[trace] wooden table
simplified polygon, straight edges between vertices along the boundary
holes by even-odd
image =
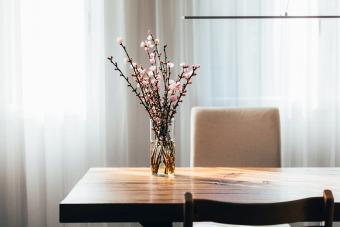
[[[183,218],[182,205],[184,201],[184,192],[189,191],[193,193],[194,198],[201,198],[235,202],[277,202],[298,199],[313,196],[322,196],[323,190],[328,189],[332,190],[335,198],[335,221],[340,221],[340,168],[177,168],[175,177],[171,178],[151,176],[149,168],[91,168],[60,204],[60,223],[108,222],[139,222],[146,226],[171,226],[173,222],[181,222]]]

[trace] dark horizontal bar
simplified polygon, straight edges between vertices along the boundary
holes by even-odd
[[[309,16],[305,15],[303,16],[184,16],[184,19],[313,19],[311,18],[318,19],[333,19],[340,18],[340,15],[313,15]]]

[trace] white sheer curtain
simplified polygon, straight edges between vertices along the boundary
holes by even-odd
[[[340,166],[339,130],[340,124],[338,117],[340,113],[338,67],[340,49],[339,20],[243,21],[186,21],[181,19],[181,15],[215,15],[284,14],[287,1],[255,0],[197,0],[193,1],[121,0],[76,0],[72,1],[60,0],[0,0],[0,226],[58,226],[58,204],[90,166],[147,166],[149,125],[146,114],[120,77],[114,73],[106,57],[112,55],[122,64],[123,54],[114,39],[118,36],[123,36],[132,55],[139,61],[143,61],[143,53],[138,44],[149,28],[163,41],[167,43],[174,62],[200,63],[202,67],[182,106],[176,119],[177,166],[189,166],[190,130],[190,108],[197,105],[220,106],[277,106],[281,110],[283,165],[288,166]],[[340,2],[336,0],[319,1],[301,0],[289,2],[288,14],[340,14]]]
[[[82,1],[21,1],[1,0],[0,5],[0,87],[0,131],[1,135],[0,150],[0,172],[1,176],[0,191],[0,226],[58,226],[58,202],[90,166],[105,165],[106,141],[104,124],[105,110],[104,67],[96,63],[104,58],[104,49],[99,41],[105,36],[99,27],[91,28],[98,33],[89,33],[91,23],[97,22],[86,14],[90,6],[90,2]],[[117,157],[122,155],[117,151]]]
[[[149,146],[149,121],[133,95],[127,89],[123,80],[113,72],[113,68],[106,58],[112,54],[122,64],[123,53],[115,42],[116,36],[123,36],[136,60],[140,61],[142,57],[138,43],[145,35],[148,29],[155,30],[156,22],[156,1],[103,1],[81,0],[72,1],[38,0],[0,0],[0,9],[0,117],[0,226],[60,226],[59,221],[58,204],[87,170],[95,166],[148,166]],[[114,226],[123,226],[129,224],[118,224]]]
[[[194,21],[195,47],[197,61],[202,64],[202,75],[198,80],[197,90],[201,93],[195,104],[201,105],[236,106],[276,106],[280,108],[281,117],[283,166],[340,166],[339,125],[339,82],[338,75],[340,36],[338,35],[340,22],[336,20],[222,20],[209,21]],[[283,15],[287,7],[287,1],[272,1],[268,0],[256,1],[203,1],[195,1],[195,8],[198,15]],[[340,1],[320,1],[301,0],[289,2],[287,11],[291,15],[340,14]]]
[[[21,56],[20,36],[20,11],[17,10],[20,6],[20,2],[16,0],[6,2],[0,1],[0,226],[20,226],[25,224],[26,216],[25,208],[26,204],[25,171],[25,163],[23,151],[24,143],[23,119],[22,106],[22,90],[20,86],[22,80],[21,73]]]

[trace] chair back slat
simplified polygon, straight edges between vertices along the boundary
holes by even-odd
[[[186,198],[191,198],[190,200],[186,200],[185,217],[185,223],[189,223],[188,219],[195,221],[210,221],[228,224],[243,225],[270,225],[299,222],[319,222],[324,221],[326,227],[332,227],[334,208],[334,199],[330,190],[324,190],[324,197],[314,197],[291,201],[272,203],[233,203],[199,199],[192,199],[191,193],[186,193]],[[189,225],[183,225],[186,227],[192,227]],[[186,213],[188,210],[189,214]]]
[[[329,190],[325,190],[324,193],[323,198],[324,198],[325,216],[325,227],[331,227],[333,222],[334,214],[334,198],[332,192]]]
[[[184,213],[184,218],[185,216],[184,222],[184,226],[187,227],[192,227],[193,225],[193,211],[194,213],[193,205],[192,194],[188,192],[186,192],[185,195]]]

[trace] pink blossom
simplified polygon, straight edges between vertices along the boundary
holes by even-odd
[[[146,41],[147,46],[150,47],[152,44],[153,46],[152,42],[153,41]]]
[[[143,80],[142,83],[144,85],[148,85],[150,83],[146,80]]]
[[[155,54],[154,53],[150,53],[150,58],[154,58],[155,56]]]
[[[170,79],[169,82],[169,89],[170,91],[168,92],[172,92],[176,87],[176,85],[174,81],[175,80]]]
[[[182,86],[180,82],[177,82],[176,85],[176,89],[179,90],[183,87]]]
[[[157,44],[157,46],[160,42],[160,40],[159,39],[155,39],[155,44]]]
[[[128,63],[129,59],[128,58],[124,58],[124,62],[127,63]]]
[[[170,101],[173,102],[177,101],[178,97],[176,95],[172,95],[171,97],[170,95]]]
[[[149,70],[154,71],[156,70],[156,66],[152,65],[154,66],[150,66],[149,69]]]
[[[184,73],[183,77],[186,79],[190,79],[188,78],[192,75],[193,71],[191,69],[191,71]]]
[[[158,81],[161,80],[162,76],[158,73],[156,77],[156,78]]]
[[[138,69],[138,70],[140,74],[144,74],[145,73],[145,69],[139,68]]]
[[[122,37],[118,37],[117,36],[116,41],[118,44],[122,44],[123,40],[123,38]]]
[[[148,47],[146,45],[144,48],[145,51],[148,51]]]
[[[153,78],[152,80],[151,78],[151,83],[154,84],[158,81],[157,80]]]
[[[151,77],[153,75],[153,71],[148,71],[148,75]]]
[[[150,34],[147,36],[147,40],[151,41],[152,40],[152,36]]]
[[[168,64],[167,62],[167,67],[172,68],[174,67],[174,63],[170,62]]]
[[[155,59],[154,58],[150,58],[149,60],[150,64],[154,64],[155,63]]]
[[[143,40],[140,44],[140,47],[145,47],[145,42]]]
[[[174,82],[169,85],[169,88],[172,92],[173,90],[177,91],[181,91],[182,90],[182,86],[180,82],[174,83]]]
[[[200,65],[199,64],[195,64],[191,67],[198,68],[200,68]]]
[[[173,83],[169,85],[169,91],[167,92],[171,93],[176,87],[176,84],[174,83]]]

